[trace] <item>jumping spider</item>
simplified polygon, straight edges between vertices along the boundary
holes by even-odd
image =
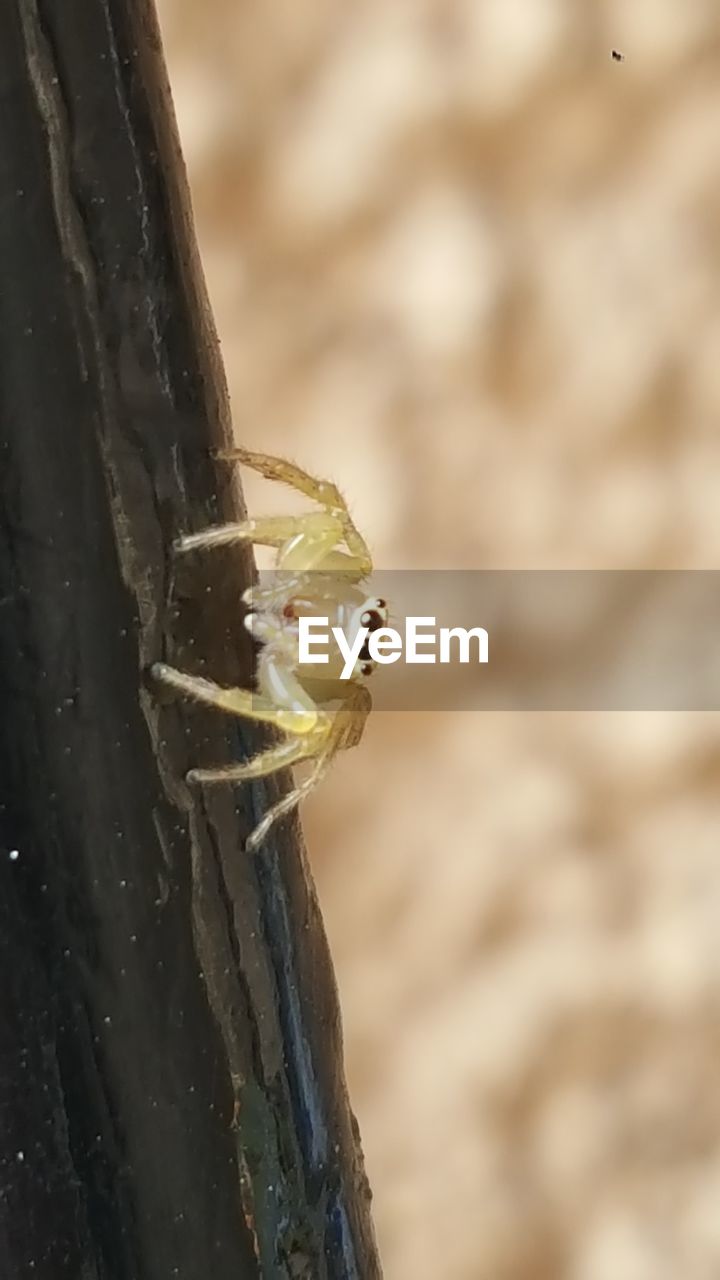
[[[271,807],[248,838],[247,848],[257,848],[277,820],[292,810],[319,781],[336,753],[359,743],[372,702],[363,682],[376,666],[364,645],[349,679],[340,679],[343,662],[340,652],[329,648],[327,664],[299,663],[298,620],[302,615],[328,618],[329,627],[340,627],[351,644],[362,626],[371,632],[387,625],[386,601],[366,596],[361,585],[373,570],[368,547],[351,519],[344,499],[334,484],[314,478],[290,462],[236,447],[219,455],[228,462],[244,464],[269,479],[281,481],[319,504],[320,509],[298,516],[259,517],[211,528],[179,539],[175,550],[186,552],[244,541],[277,548],[276,575],[270,585],[250,587],[242,596],[250,608],[244,624],[261,646],[257,674],[257,693],[240,687],[224,688],[207,679],[187,674],[163,663],[154,664],[151,675],[187,696],[243,718],[274,725],[285,738],[243,763],[211,769],[191,769],[187,782],[206,784],[239,782],[263,777],[302,761],[314,761],[309,776]]]

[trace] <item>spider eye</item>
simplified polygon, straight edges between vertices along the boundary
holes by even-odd
[[[365,662],[361,667],[361,675],[366,677],[372,674],[373,668],[373,664],[370,662]]]
[[[384,625],[384,620],[381,614],[378,610],[373,608],[364,612],[361,616],[361,625],[366,626],[370,632],[375,631]]]

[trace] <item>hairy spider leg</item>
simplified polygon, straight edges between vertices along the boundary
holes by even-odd
[[[338,751],[354,748],[360,742],[372,705],[372,698],[368,689],[363,685],[355,681],[343,681],[343,700],[329,724],[327,750],[333,755]]]
[[[285,705],[272,701],[269,697],[238,687],[223,687],[203,677],[193,676],[180,671],[164,663],[156,663],[150,668],[152,677],[169,685],[188,697],[236,716],[270,724],[287,733],[305,736],[328,720],[327,715],[319,710],[295,680],[288,681],[285,671],[280,673],[288,696]]]
[[[271,576],[269,581],[257,582],[245,590],[241,597],[244,604],[256,611],[266,608],[272,611],[307,593],[319,604],[325,602],[336,606],[338,599],[338,570],[327,572],[324,567],[316,571],[298,572],[285,571],[279,579]],[[343,575],[349,583],[353,584],[360,581],[362,576],[359,572],[348,571],[343,567]]]
[[[257,754],[246,761],[222,767],[203,769],[195,768],[187,773],[187,782],[208,785],[246,781],[267,776],[289,766],[313,757],[317,751],[317,744],[312,735],[303,735],[302,737],[290,738]]]
[[[296,809],[304,797],[308,794],[318,785],[326,771],[329,763],[329,757],[323,754],[317,761],[308,777],[269,808],[262,819],[249,835],[246,841],[246,849],[252,853],[262,844],[272,827],[283,817]]]
[[[310,543],[320,540],[325,544],[329,541],[327,520],[324,513],[314,512],[297,516],[272,516],[255,518],[209,527],[196,533],[179,538],[174,544],[175,550],[181,553],[190,551],[227,545],[237,541],[252,542],[281,549],[301,536]],[[342,537],[338,520],[333,530],[333,537],[330,541],[336,544]]]
[[[322,511],[293,516],[250,518],[244,521],[211,527],[194,534],[183,536],[175,542],[175,549],[180,553],[229,545],[237,541],[250,542],[277,548],[278,552],[276,570],[288,573],[341,572],[354,582],[367,575],[364,561],[337,549],[346,539],[342,521],[336,513]],[[277,584],[279,592],[282,584]]]
[[[266,583],[256,582],[242,593],[241,600],[248,608],[256,610],[260,607],[266,607],[272,609],[279,605],[283,605],[290,599],[310,587],[313,583],[313,575],[308,573],[299,573],[293,574],[287,573],[279,580],[274,579]]]
[[[368,576],[372,570],[372,561],[366,542],[356,527],[349,513],[345,499],[334,483],[313,476],[289,461],[238,447],[218,453],[223,460],[240,463],[257,472],[266,478],[284,483],[317,503],[338,519],[342,527],[342,537],[360,576]],[[351,569],[350,564],[336,566]]]
[[[246,840],[246,848],[251,851],[257,849],[277,821],[295,809],[300,803],[320,782],[337,752],[357,745],[362,735],[371,706],[370,693],[361,685],[351,683],[343,704],[319,736],[319,746],[316,764],[306,779],[269,808],[261,821]]]

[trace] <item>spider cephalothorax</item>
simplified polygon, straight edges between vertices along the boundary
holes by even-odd
[[[246,843],[252,848],[260,844],[274,821],[294,808],[317,783],[337,751],[355,745],[360,739],[372,701],[362,682],[375,668],[365,640],[349,679],[342,679],[343,661],[340,651],[330,648],[326,663],[299,663],[298,637],[301,617],[328,618],[329,627],[341,627],[350,641],[363,629],[370,633],[387,625],[386,601],[366,595],[361,586],[373,568],[368,548],[352,521],[342,495],[334,485],[314,478],[290,462],[237,448],[223,455],[228,461],[242,463],[271,479],[283,481],[319,504],[320,509],[295,517],[273,516],[215,527],[180,539],[176,548],[182,552],[246,541],[277,548],[275,571],[270,581],[249,588],[242,597],[250,608],[244,623],[260,645],[256,692],[241,688],[223,688],[206,679],[189,675],[162,663],[154,664],[152,675],[189,696],[241,717],[272,724],[284,733],[284,739],[246,762],[216,769],[192,769],[187,781],[206,784],[239,782],[268,775],[300,761],[314,762],[307,778],[269,809]]]

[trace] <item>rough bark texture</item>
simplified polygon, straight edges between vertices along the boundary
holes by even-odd
[[[373,1277],[379,1275],[360,1149],[344,1086],[337,998],[325,938],[297,827],[285,827],[254,860],[242,848],[271,787],[192,794],[183,780],[186,769],[258,749],[258,732],[158,695],[145,673],[160,657],[226,681],[248,682],[252,655],[239,639],[239,597],[252,569],[248,559],[228,551],[176,564],[169,549],[176,534],[236,514],[241,500],[233,478],[212,462],[209,450],[230,438],[223,378],[199,272],[154,14],[143,0],[7,0],[0,12],[0,758],[0,1270],[6,1280],[85,1278]]]

